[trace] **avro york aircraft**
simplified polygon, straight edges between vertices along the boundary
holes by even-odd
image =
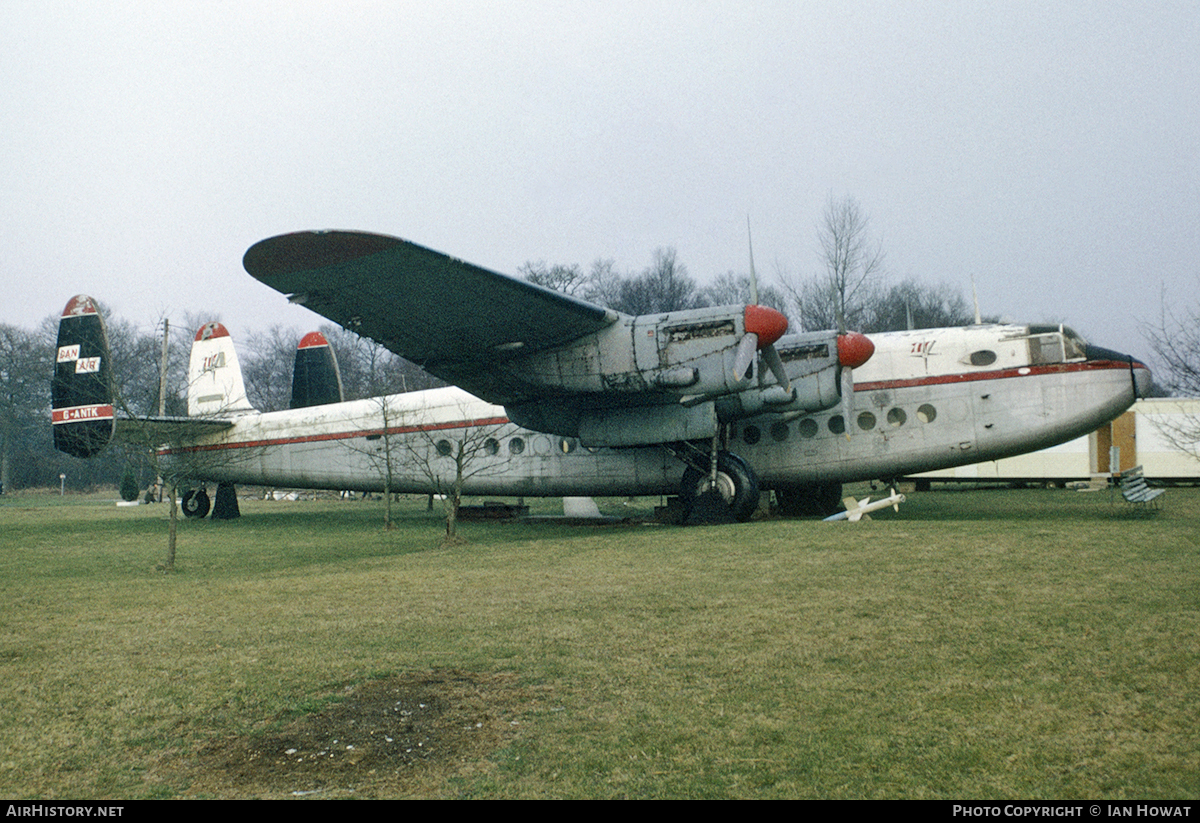
[[[762,491],[772,490],[784,514],[828,515],[839,507],[842,483],[898,476],[1025,453],[1076,438],[1117,417],[1149,388],[1150,370],[1130,356],[1090,345],[1066,326],[982,325],[871,335],[831,331],[787,334],[787,318],[770,307],[746,305],[629,316],[446,256],[397,238],[344,230],[286,234],[258,242],[243,256],[246,271],[290,299],[422,366],[455,387],[340,403],[335,366],[309,358],[325,341],[307,336],[296,365],[325,376],[326,390],[293,389],[306,397],[289,410],[262,413],[249,406],[232,341],[221,324],[208,324],[196,334],[191,358],[187,417],[134,419],[115,413],[102,322],[91,299],[81,295],[68,303],[60,322],[53,414],[56,446],[71,454],[90,457],[117,435],[148,437],[177,474],[199,489],[185,499],[185,512],[207,513],[204,482],[306,488],[425,493],[448,487],[459,473],[466,495],[562,496],[679,494],[685,507],[715,488],[739,520],[751,517]]]

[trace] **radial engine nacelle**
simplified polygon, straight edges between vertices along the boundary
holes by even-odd
[[[501,368],[512,369],[528,385],[545,387],[547,398],[505,406],[512,421],[525,427],[566,436],[578,436],[586,447],[628,446],[711,438],[721,424],[766,412],[803,414],[833,407],[840,401],[840,371],[866,363],[874,349],[868,338],[858,333],[813,332],[785,337],[787,319],[770,307],[752,305],[719,307],[623,318],[605,329],[561,348],[510,361]]]

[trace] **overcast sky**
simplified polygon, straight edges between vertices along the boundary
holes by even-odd
[[[4,155],[0,165],[0,322],[31,327],[83,291],[149,328],[164,314],[181,323],[185,312],[220,316],[236,337],[278,323],[306,331],[324,322],[244,274],[241,254],[259,238],[305,229],[361,229],[396,235],[507,274],[528,260],[582,263],[613,257],[620,269],[641,270],[659,246],[672,246],[697,281],[746,267],[746,217],[751,218],[760,277],[817,272],[816,227],[828,197],[855,197],[884,248],[889,276],[977,287],[982,310],[1015,321],[1066,321],[1098,344],[1150,356],[1138,322],[1158,320],[1161,302],[1195,301],[1200,290],[1200,14],[1194,0],[1179,2],[632,2],[72,2],[0,0],[0,131]]]

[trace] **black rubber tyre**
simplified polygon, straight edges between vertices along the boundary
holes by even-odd
[[[194,489],[185,492],[182,498],[181,505],[183,511],[186,517],[193,518],[202,518],[206,516],[210,509],[210,501],[205,489]]]
[[[728,505],[734,518],[742,522],[748,521],[757,509],[759,502],[759,488],[757,476],[747,463],[738,455],[723,451],[718,454],[717,475],[717,491]],[[686,511],[690,513],[698,497],[709,489],[709,474],[690,467],[685,470],[681,483],[680,497]]]

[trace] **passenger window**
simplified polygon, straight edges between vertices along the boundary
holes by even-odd
[[[929,423],[935,421],[937,414],[936,410],[931,404],[923,404],[917,408],[917,418],[923,423]]]
[[[499,442],[494,438],[488,438],[484,444],[484,451],[486,455],[493,456],[499,453]]]
[[[870,431],[876,426],[876,418],[874,414],[870,412],[864,411],[857,416],[857,424],[859,428],[865,431]]]
[[[802,438],[810,439],[816,436],[820,428],[815,420],[811,418],[804,418],[798,425],[798,432]]]
[[[437,453],[441,456],[449,456],[452,452],[452,444],[447,440],[443,439],[438,441],[435,445]]]
[[[559,449],[564,454],[569,454],[575,451],[577,444],[575,440],[568,438],[562,438],[559,442]]]
[[[889,410],[886,420],[891,427],[896,428],[903,426],[906,421],[906,413],[901,409],[897,407]]]
[[[777,442],[782,442],[786,441],[789,435],[789,429],[786,423],[782,422],[777,422],[771,426],[771,437]]]
[[[845,422],[841,415],[835,415],[830,417],[827,424],[830,432],[834,434],[841,434],[845,432]]]
[[[970,354],[969,361],[972,366],[988,366],[993,364],[997,361],[997,356],[995,352],[990,350],[978,350]]]
[[[761,432],[757,426],[751,425],[744,426],[742,433],[742,439],[746,444],[751,445],[758,443],[761,438]]]
[[[517,455],[523,453],[525,446],[524,440],[518,437],[514,437],[509,442],[508,446],[510,454]]]

